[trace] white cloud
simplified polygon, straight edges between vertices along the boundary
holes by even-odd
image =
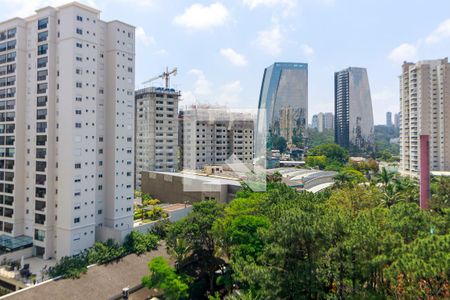
[[[237,80],[225,84],[221,86],[219,95],[215,101],[221,105],[226,105],[230,107],[231,108],[235,108],[239,107],[240,101],[240,94],[242,90],[241,84],[239,80]]]
[[[51,6],[55,7],[60,6],[66,4],[71,1],[65,0],[16,0],[12,1],[8,0],[0,0],[0,4],[2,8],[2,17],[10,18],[15,17],[27,17],[34,14],[36,10],[47,6]],[[92,7],[97,7],[97,6],[94,0],[79,0],[78,2],[85,4]]]
[[[274,24],[270,29],[258,32],[258,35],[256,41],[257,45],[264,51],[269,54],[275,56],[279,55],[282,51],[281,44],[283,37],[280,28],[278,24]]]
[[[188,73],[197,77],[197,78],[194,84],[194,91],[195,95],[204,96],[209,95],[212,93],[211,88],[212,85],[210,81],[207,80],[202,70],[196,69],[191,69]]]
[[[145,31],[142,27],[138,26],[135,31],[136,39],[137,41],[142,43],[145,46],[149,46],[155,43],[155,41],[153,37],[149,35],[147,35]]]
[[[433,32],[426,37],[425,42],[429,44],[436,43],[437,43],[445,39],[450,37],[450,19],[448,19],[439,24],[439,25]]]
[[[388,56],[388,58],[392,61],[396,63],[401,63],[405,61],[413,61],[417,59],[417,53],[418,51],[417,46],[408,43],[404,43],[392,50]]]
[[[237,66],[244,66],[248,64],[248,63],[245,57],[241,54],[240,54],[233,49],[231,48],[222,48],[224,49],[220,49],[220,54],[223,56],[234,65]]]
[[[211,28],[223,25],[229,18],[229,13],[226,7],[220,2],[217,2],[207,6],[198,3],[194,4],[186,9],[183,14],[176,16],[174,19],[175,24],[190,29],[198,30]]]
[[[281,5],[289,7],[293,7],[295,5],[296,1],[297,0],[243,0],[243,4],[251,9],[254,9],[260,6],[272,7],[274,6]]]
[[[313,56],[315,52],[313,48],[310,46],[306,44],[302,44],[301,46],[300,44],[300,47],[302,51],[305,56],[309,57]]]

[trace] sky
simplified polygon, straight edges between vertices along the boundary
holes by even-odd
[[[136,85],[141,88],[141,83],[162,73],[167,68],[178,68],[178,75],[171,78],[171,87],[181,90],[183,96],[182,107],[197,103],[208,103],[226,106],[233,109],[257,107],[260,88],[264,68],[275,62],[304,62],[309,64],[309,120],[314,113],[334,111],[334,72],[351,66],[367,68],[371,90],[375,124],[384,124],[387,111],[397,112],[399,108],[398,77],[403,62],[447,57],[450,53],[450,1],[446,0],[235,0],[200,1],[196,0],[81,0],[81,2],[102,10],[101,18],[107,21],[117,19],[136,26]],[[57,6],[71,1],[51,0],[1,0],[0,20],[5,20],[15,16],[25,17],[33,14],[35,9],[50,5]],[[155,81],[153,85],[163,85],[162,81]]]

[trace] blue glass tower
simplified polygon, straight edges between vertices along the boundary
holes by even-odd
[[[269,143],[275,137],[281,136],[286,140],[288,145],[292,144],[298,139],[306,136],[306,132],[308,116],[308,65],[305,63],[279,63],[277,62],[265,69],[259,98],[258,131],[265,127]],[[272,144],[267,146],[272,149]]]

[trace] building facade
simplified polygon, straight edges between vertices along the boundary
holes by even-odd
[[[173,89],[165,88],[150,88],[138,89],[135,93],[135,97],[136,101],[135,105],[136,109],[135,114],[135,147],[136,151],[135,164],[135,185],[136,189],[140,189],[141,185],[141,171],[163,171],[174,172],[178,167],[178,104],[180,97],[180,92]]]
[[[258,131],[266,131],[268,136],[281,136],[286,139],[288,144],[293,144],[293,136],[306,136],[306,132],[308,116],[308,65],[304,63],[275,63],[265,69],[261,87],[258,110]]]
[[[323,132],[326,130],[332,130],[334,127],[334,118],[333,113],[322,113],[322,112],[318,114],[313,116],[312,123],[313,124],[312,128],[318,130],[318,132]]]
[[[192,107],[182,111],[180,121],[180,145],[181,161],[182,165],[180,169],[187,170],[201,169],[208,165],[220,165],[241,162],[249,165],[253,163],[253,148],[254,118],[251,114],[243,113],[231,112],[221,108]]]
[[[393,126],[392,119],[392,114],[391,112],[387,112],[386,115],[386,125],[387,127],[391,127]]]
[[[430,166],[432,171],[446,171],[450,170],[450,121],[448,117],[450,114],[450,68],[447,57],[443,59],[420,61],[416,63],[404,63],[402,67],[402,73],[400,76],[400,124],[400,171],[405,174],[411,175],[415,175],[419,172],[420,158],[420,148],[419,141],[420,135],[429,135],[430,153]]]
[[[373,143],[374,125],[371,96],[367,72],[365,68],[359,68],[351,67],[335,73],[335,142],[341,146],[349,150],[353,153],[366,153],[373,149]]]
[[[396,113],[395,115],[394,113],[394,127],[399,129],[400,127],[400,113]]]
[[[134,27],[118,21],[103,22],[97,10],[75,2],[55,8],[47,7],[37,10],[36,14],[25,19],[16,18],[0,23],[0,102],[1,154],[1,199],[0,234],[16,238],[25,237],[32,238],[34,255],[45,258],[73,255],[91,246],[102,230],[121,231],[132,227],[133,180],[134,46]]]

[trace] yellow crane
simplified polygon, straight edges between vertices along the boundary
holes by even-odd
[[[146,85],[147,85],[156,80],[161,78],[164,80],[165,84],[165,88],[168,89],[170,84],[170,76],[176,76],[177,74],[177,69],[176,67],[169,71],[168,67],[166,67],[166,71],[161,74],[146,81],[141,84]]]

